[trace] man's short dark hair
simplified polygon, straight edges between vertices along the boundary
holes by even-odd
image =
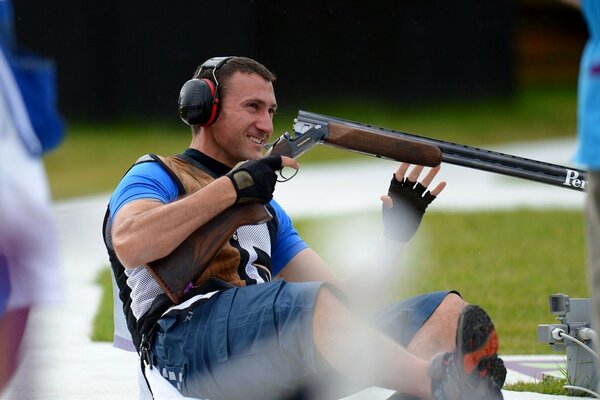
[[[234,73],[241,72],[250,74],[252,73],[256,73],[268,82],[273,82],[277,79],[274,73],[273,73],[262,64],[250,58],[244,57],[233,57],[214,72],[219,84],[219,93],[222,101],[227,92],[229,80]],[[214,82],[213,69],[202,69],[200,65],[196,70],[193,77],[196,78],[204,78],[209,79]]]

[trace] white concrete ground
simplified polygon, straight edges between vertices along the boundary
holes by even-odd
[[[33,313],[26,340],[27,348],[22,365],[8,390],[1,396],[0,400],[61,400],[82,399],[115,400],[135,399],[137,395],[137,355],[114,349],[108,343],[92,343],[88,337],[99,300],[100,292],[94,281],[100,269],[108,264],[101,236],[101,224],[107,200],[107,194],[90,197],[56,203],[54,207],[59,228],[63,263],[62,272],[65,278],[64,301],[58,305],[41,307]],[[396,164],[382,160],[370,159],[363,163],[323,167],[307,166],[291,181],[278,186],[276,197],[292,216],[333,214],[363,209],[377,209],[380,205],[378,198],[386,189]],[[584,197],[582,193],[543,184],[523,181],[459,167],[444,166],[442,176],[450,183],[444,194],[431,206],[441,210],[498,209],[516,207],[561,207],[581,209]],[[520,144],[497,150],[551,162],[568,165],[573,148],[573,140],[565,140],[546,143]],[[564,397],[505,392],[505,399],[560,399]],[[382,399],[387,392],[381,388],[352,397],[353,400]],[[515,372],[511,372],[508,380],[519,379]]]

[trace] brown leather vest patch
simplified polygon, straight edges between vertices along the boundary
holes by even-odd
[[[217,278],[237,286],[245,286],[245,281],[240,278],[238,271],[240,260],[240,254],[238,250],[229,243],[226,243],[201,276],[195,283],[196,286],[203,284],[210,278]],[[164,156],[158,156],[164,165],[166,167],[174,173],[181,183],[185,191],[185,195],[191,194],[206,186],[214,180],[208,173],[188,162],[176,156],[162,157]],[[196,251],[201,253],[202,249],[196,249]]]

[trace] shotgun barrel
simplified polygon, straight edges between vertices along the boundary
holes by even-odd
[[[417,142],[433,145],[439,148],[442,154],[442,161],[451,164],[525,179],[548,184],[579,191],[585,191],[586,183],[586,172],[582,170],[508,154],[416,135],[404,132],[310,112],[300,110],[297,117],[295,127],[305,127],[311,125],[318,125],[327,126],[331,123],[345,125],[350,127],[354,126],[359,129],[367,129],[379,131],[383,134],[399,136]],[[321,143],[328,145],[327,136]]]

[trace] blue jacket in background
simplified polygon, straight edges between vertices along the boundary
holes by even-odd
[[[64,124],[57,108],[56,83],[55,67],[52,61],[21,49],[17,46],[14,28],[14,11],[10,0],[0,0],[0,89],[14,118],[18,133],[31,154],[35,156],[39,156],[59,145],[64,137]]]
[[[600,170],[600,0],[581,0],[581,6],[582,12],[588,28],[589,38],[586,44],[581,58],[578,87],[578,147],[573,161],[592,170]]]

